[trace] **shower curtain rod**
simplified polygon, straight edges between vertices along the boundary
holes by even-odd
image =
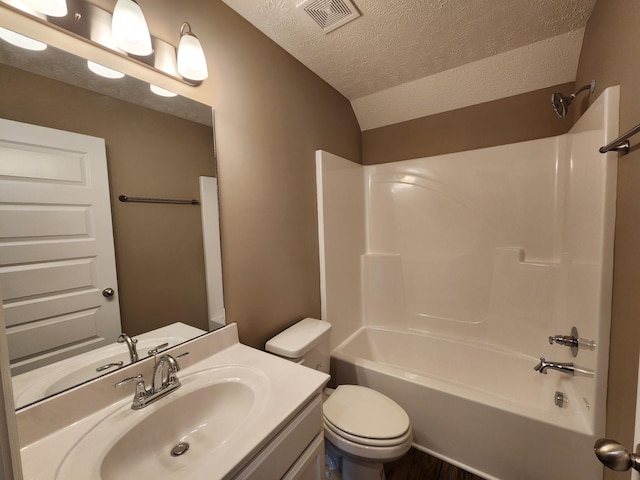
[[[608,144],[600,148],[599,151],[601,153],[606,153],[613,150],[614,151],[620,152],[623,154],[627,154],[630,149],[630,143],[628,139],[632,136],[640,132],[640,124],[639,124],[624,134],[619,137]]]

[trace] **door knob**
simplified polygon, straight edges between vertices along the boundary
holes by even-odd
[[[102,292],[102,294],[103,296],[108,298],[113,297],[115,293],[114,289],[109,287],[110,288],[105,288]]]
[[[605,466],[615,471],[626,471],[632,468],[640,472],[640,456],[627,452],[629,451],[617,442],[611,439],[601,438],[596,441],[594,445],[594,450],[597,457]]]

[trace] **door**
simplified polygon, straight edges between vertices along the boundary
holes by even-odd
[[[596,441],[594,448],[596,455],[605,466],[615,471],[623,472],[631,469],[631,480],[640,480],[640,361],[639,363],[635,418],[633,448],[621,444],[615,439],[600,438]]]
[[[3,303],[12,373],[17,374],[115,341],[121,331],[105,147],[104,139],[0,119],[0,286],[4,295]]]

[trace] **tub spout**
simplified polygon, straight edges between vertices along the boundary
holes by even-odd
[[[572,363],[565,363],[559,362],[547,361],[542,356],[540,359],[540,363],[534,367],[534,370],[542,374],[547,374],[548,369],[556,370],[572,376],[576,375],[583,376],[593,376],[593,371],[577,367]]]

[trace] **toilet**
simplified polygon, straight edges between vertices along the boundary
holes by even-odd
[[[399,459],[410,449],[412,442],[412,429],[408,415],[397,403],[381,393],[367,387],[355,385],[341,385],[329,394],[331,389],[325,390],[328,395],[323,404],[323,417],[326,452],[329,458],[328,463],[340,465],[341,476],[342,480],[384,480],[383,464]],[[268,341],[265,346],[266,351],[308,367],[328,373],[330,358],[329,336],[331,325],[327,322],[310,318],[305,318]]]

